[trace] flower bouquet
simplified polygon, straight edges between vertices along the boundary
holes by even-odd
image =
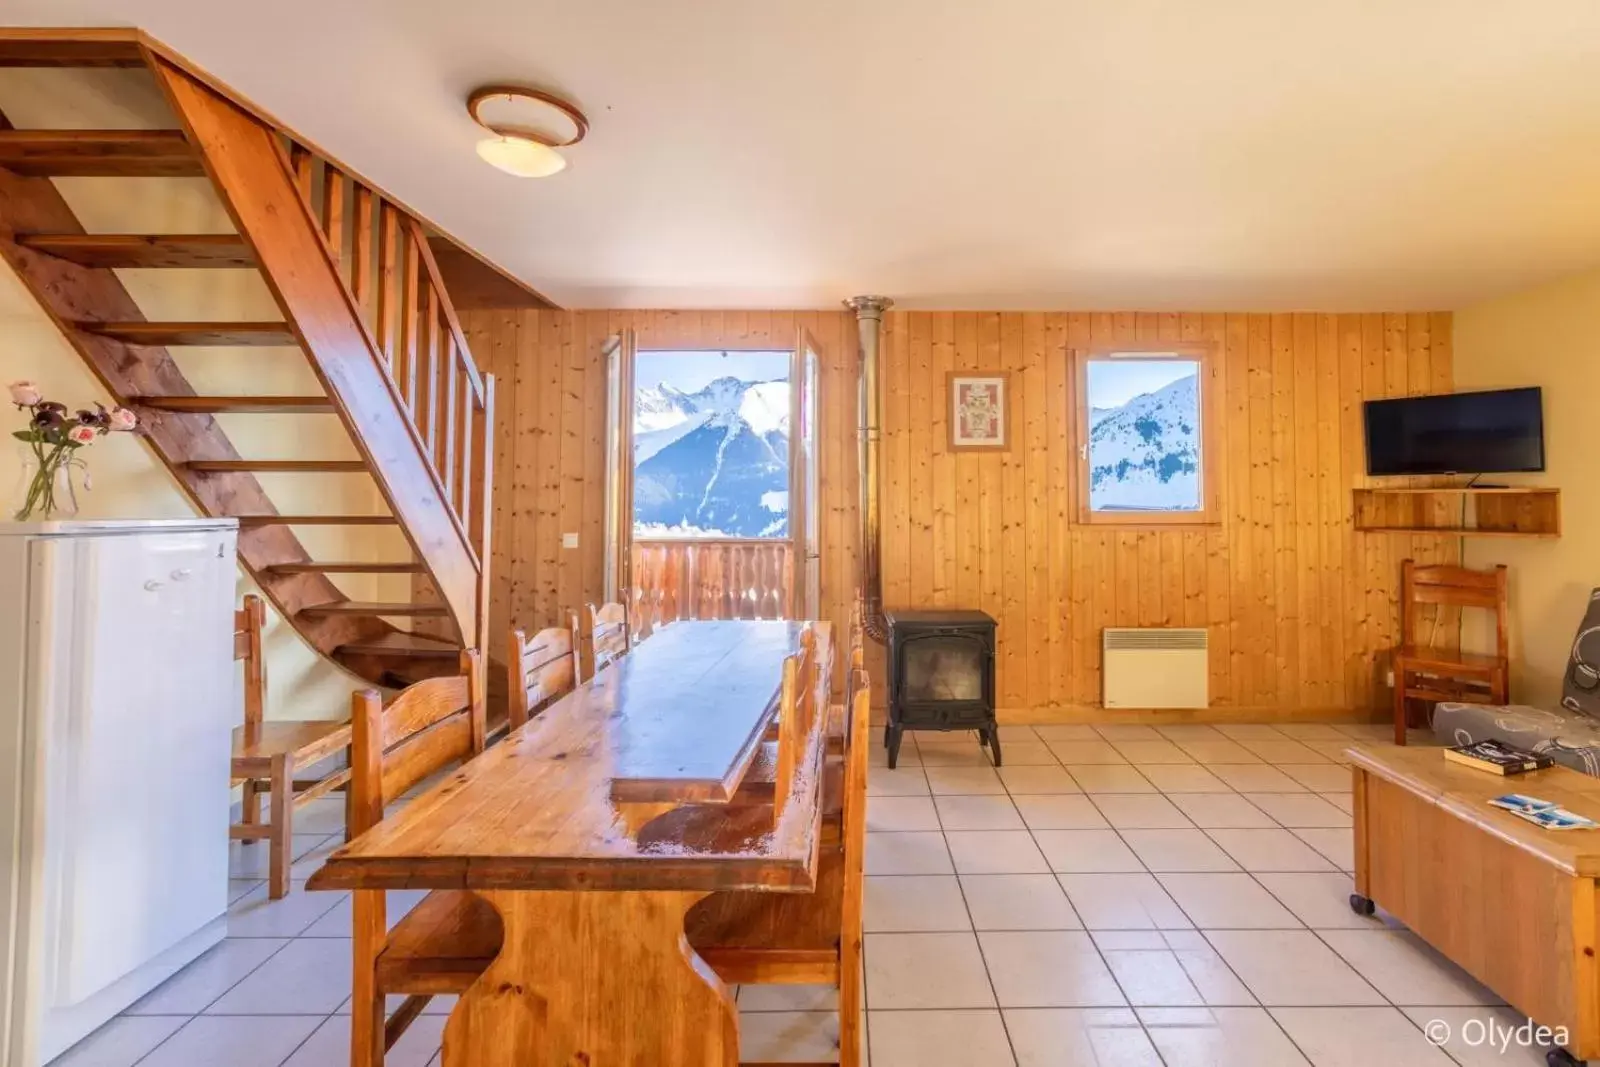
[[[10,398],[17,408],[28,413],[28,427],[11,434],[27,447],[28,457],[25,461],[29,474],[25,496],[14,516],[17,521],[25,521],[36,516],[47,519],[62,511],[75,513],[77,509],[76,490],[72,481],[73,472],[88,469],[78,452],[109,432],[134,432],[139,427],[135,412],[120,406],[110,410],[97,403],[94,410],[80,409],[73,415],[65,405],[44,399],[36,385],[28,381],[16,381],[9,385]],[[86,472],[83,488],[90,488]]]

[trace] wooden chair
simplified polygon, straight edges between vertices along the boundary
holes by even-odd
[[[289,893],[294,811],[306,804],[346,785],[351,772],[345,767],[317,779],[295,780],[295,770],[318,763],[347,750],[352,740],[349,721],[325,720],[263,722],[266,688],[262,635],[266,617],[263,598],[249,593],[235,615],[234,658],[244,663],[244,724],[233,731],[231,772],[234,784],[242,786],[241,822],[230,827],[230,838],[249,843],[265,838],[269,844],[269,899],[280,899]],[[260,797],[265,792],[270,804],[267,821],[262,823]]]
[[[775,771],[773,778],[773,822],[781,817],[801,763],[806,755],[806,741],[819,714],[818,691],[818,654],[814,631],[808,628],[801,632],[800,650],[785,659],[781,684]]]
[[[827,757],[824,772],[824,842],[830,844],[840,840],[843,832],[845,785],[855,732],[856,686],[866,678],[864,636],[858,617],[853,616],[848,638],[846,695],[843,702],[829,707],[825,738]],[[824,675],[820,692],[827,693],[831,687],[831,663],[819,666]],[[863,700],[871,701],[869,691]]]
[[[1450,565],[1417,565],[1409,558],[1402,563],[1401,608],[1401,644],[1393,652],[1395,744],[1406,745],[1407,699],[1509,704],[1507,570],[1503,565],[1486,572]],[[1433,644],[1432,635],[1424,634],[1420,615],[1423,606],[1490,609],[1496,616],[1496,652],[1491,655],[1467,653]]]
[[[538,631],[530,641],[522,629],[511,630],[507,661],[508,728],[513,731],[526,724],[532,716],[573,689],[576,683],[578,668],[574,629],[551,627]]]
[[[622,603],[611,602],[600,605],[588,604],[591,627],[591,678],[625,654],[631,648],[632,638],[629,616],[626,606]]]
[[[697,905],[686,918],[685,931],[692,947],[729,984],[835,984],[839,989],[840,1065],[854,1067],[860,1063],[862,906],[870,687],[865,669],[851,670],[846,720],[850,723],[841,778],[824,781],[823,789],[838,789],[842,806],[842,831],[831,844],[825,835],[819,851],[817,884],[814,893],[718,892]],[[786,794],[780,788],[768,817],[769,823],[781,817]],[[803,705],[797,701],[795,711],[803,716]]]
[[[849,733],[849,718],[851,704],[848,698],[843,703],[830,705],[828,724],[828,750],[830,755],[836,756],[844,753]],[[847,644],[847,671],[865,670],[865,646],[864,629],[859,604],[852,611]],[[775,724],[768,734],[766,741],[775,741],[777,737],[777,728]],[[831,674],[831,665],[828,669]]]
[[[853,615],[849,637],[847,695],[843,703],[829,706],[825,737],[827,758],[824,768],[824,843],[836,843],[842,832],[843,802],[843,786],[854,723],[854,683],[858,676],[865,677],[864,635],[859,616]],[[780,774],[779,761],[781,718],[779,722],[770,729],[735,798],[735,804],[771,803]],[[831,688],[832,659],[816,665],[822,694]]]
[[[384,890],[359,890],[353,893],[354,995],[352,1001],[352,1067],[379,1067],[386,1053],[434,995],[463,993],[488,967],[499,950],[504,932],[497,912],[478,896],[465,890],[434,890],[390,929]],[[463,652],[460,675],[426,680],[406,688],[385,707],[376,690],[354,693],[350,830],[355,836],[382,823],[385,808],[412,787],[443,768],[479,755],[485,747],[486,714],[475,650]],[[385,1023],[386,996],[401,994],[407,998]]]
[[[829,750],[831,754],[840,754],[846,750],[852,730],[853,700],[853,690],[848,686],[844,704],[830,706],[829,727]],[[847,662],[848,678],[853,682],[859,672],[865,674],[865,637],[862,605],[858,601],[852,608],[847,640]]]

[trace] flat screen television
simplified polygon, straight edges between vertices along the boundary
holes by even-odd
[[[1429,475],[1543,471],[1545,464],[1544,455],[1541,389],[1536,387],[1503,390],[1430,395],[1368,401],[1364,405],[1368,475]]]

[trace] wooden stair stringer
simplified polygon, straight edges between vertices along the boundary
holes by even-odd
[[[482,646],[478,608],[479,568],[489,561],[477,561],[465,530],[450,505],[427,448],[410,419],[317,224],[301,196],[276,131],[249,112],[159,56],[151,56],[151,70],[200,156],[216,189],[327,394],[331,398],[414,553],[441,594],[464,646]]]
[[[140,395],[192,396],[197,394],[165,347],[133,345],[77,329],[72,324],[85,319],[143,321],[143,313],[111,268],[84,266],[27,248],[16,241],[18,233],[82,234],[82,226],[49,178],[19,176],[0,167],[0,254],[117,402],[135,406]],[[275,565],[311,562],[309,554],[291,529],[283,525],[241,526],[237,545],[240,561],[285,618],[291,621],[311,645],[330,657],[341,644],[376,640],[397,629],[383,619],[339,615],[301,616],[303,609],[348,598],[323,573],[272,573]],[[202,414],[175,414],[142,409],[145,439],[201,513],[211,516],[269,514],[278,511],[253,473],[197,473],[183,466],[190,458],[239,459],[238,453],[214,417]],[[0,115],[0,130],[10,126]]]

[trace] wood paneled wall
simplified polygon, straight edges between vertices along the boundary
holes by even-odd
[[[1401,558],[1453,556],[1453,541],[1354,533],[1350,488],[1365,483],[1360,404],[1365,398],[1444,389],[1451,383],[1449,315],[910,313],[890,316],[885,365],[884,588],[886,603],[976,604],[999,618],[999,704],[1008,708],[1082,707],[1100,701],[1100,632],[1107,626],[1206,626],[1210,635],[1213,705],[1278,711],[1367,708],[1377,704],[1382,651],[1394,644],[1398,623],[1394,600]],[[1075,416],[1077,386],[1068,367],[1067,350],[1159,340],[1210,342],[1218,350],[1223,404],[1220,525],[1196,529],[1085,526],[1074,523],[1078,470],[1067,421]],[[1007,368],[1013,373],[1014,447],[999,456],[946,453],[943,384],[948,369]]]
[[[883,488],[884,594],[889,606],[975,605],[999,619],[999,702],[1005,710],[1048,717],[1096,705],[1100,694],[1100,632],[1106,626],[1206,626],[1210,632],[1213,706],[1284,714],[1379,707],[1385,655],[1397,635],[1396,593],[1400,559],[1455,559],[1454,540],[1354,533],[1350,488],[1365,484],[1360,403],[1367,398],[1448,389],[1452,381],[1449,314],[1227,314],[891,312],[884,339]],[[482,368],[500,376],[492,625],[547,625],[600,593],[603,514],[604,339],[625,326],[638,330],[640,348],[788,347],[803,324],[825,349],[822,462],[824,601],[842,622],[856,583],[855,323],[847,312],[473,311],[462,319]],[[1070,424],[1075,408],[1069,349],[1150,340],[1208,341],[1217,347],[1223,395],[1221,524],[1204,528],[1111,528],[1074,523],[1076,465]],[[1004,367],[1013,371],[1015,445],[1000,456],[945,452],[945,371]],[[565,532],[579,533],[580,549],[561,549]]]
[[[755,312],[490,310],[463,312],[462,325],[480,368],[497,375],[496,476],[494,491],[493,589],[490,633],[503,634],[511,621],[528,628],[566,622],[567,613],[603,596],[605,372],[602,349],[606,340],[624,328],[634,329],[640,349],[791,349],[801,328],[809,330],[823,353],[821,414],[823,601],[833,619],[845,621],[856,584],[856,336],[853,316],[846,312]],[[578,533],[579,549],[562,549],[563,533]]]

